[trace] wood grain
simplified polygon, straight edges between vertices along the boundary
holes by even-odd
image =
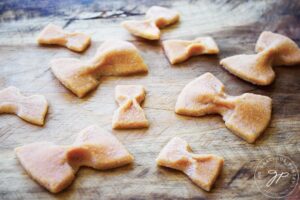
[[[276,80],[272,85],[265,87],[258,87],[245,82],[223,70],[218,64],[220,59],[235,54],[253,52],[255,43],[261,31],[268,30],[285,34],[300,44],[300,2],[296,0],[231,1],[225,0],[182,1],[178,0],[158,1],[100,1],[80,0],[54,1],[50,0],[38,1],[5,0],[0,2],[0,89],[12,85],[21,89],[22,93],[30,95],[36,93],[45,95],[50,104],[45,127],[38,127],[25,122],[13,115],[0,115],[0,199],[235,199],[266,199],[255,186],[253,175],[258,160],[273,155],[286,155],[294,161],[300,172],[300,66],[276,67]],[[74,183],[63,192],[55,195],[49,193],[29,178],[16,159],[13,149],[18,146],[33,142],[46,140],[59,144],[69,144],[73,142],[78,132],[91,124],[96,124],[112,132],[128,149],[135,157],[135,164],[108,171],[98,171],[87,168],[80,170]],[[174,108],[177,97],[184,85],[205,72],[211,72],[224,83],[229,94],[234,95],[251,92],[270,96],[273,100],[273,108],[272,121],[263,135],[254,145],[246,143],[227,130],[220,116],[215,115],[199,118],[179,116],[174,113]],[[85,59],[93,56],[98,46],[106,39],[122,39],[132,42],[137,46],[149,68],[149,73],[145,75],[122,77],[102,77],[99,87],[83,99],[79,99],[62,86],[49,69],[50,59],[62,57],[74,57]],[[143,15],[151,5],[162,5],[178,10],[181,14],[181,22],[163,30],[162,39],[190,39],[207,35],[214,37],[219,45],[221,52],[220,56],[201,56],[192,58],[186,62],[173,66],[169,64],[163,52],[160,41],[150,42],[133,37],[120,26],[120,22],[126,19],[143,18]],[[174,170],[157,167],[154,161],[162,147],[174,136],[179,136],[187,140],[195,152],[216,154],[225,157],[225,165],[221,176],[217,181],[213,190],[208,193],[195,186],[185,175]],[[149,129],[131,130],[111,130],[111,123],[113,112],[118,107],[114,100],[114,87],[119,84],[141,84],[145,86],[147,93],[143,107],[150,122]],[[40,30],[50,22],[63,26],[68,30],[77,30],[92,34],[92,46],[83,54],[74,53],[62,47],[53,47],[37,46],[36,37]],[[298,198],[300,190],[299,186],[293,197]]]

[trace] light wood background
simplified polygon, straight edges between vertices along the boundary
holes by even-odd
[[[230,74],[219,66],[219,59],[239,53],[252,53],[259,34],[264,30],[271,30],[288,36],[300,44],[300,2],[296,0],[227,1],[223,0],[183,1],[176,0],[162,1],[111,1],[71,0],[61,1],[47,0],[39,1],[5,0],[0,2],[0,88],[4,88],[12,85],[18,87],[25,95],[44,94],[50,105],[45,126],[41,127],[29,124],[13,115],[0,115],[0,199],[159,199],[265,199],[256,187],[253,176],[255,167],[260,159],[274,155],[285,155],[292,159],[300,170],[300,66],[286,67],[276,67],[276,80],[272,85],[265,87],[257,87],[241,80]],[[128,149],[135,157],[134,164],[109,171],[98,171],[87,168],[81,168],[73,184],[64,191],[56,195],[52,195],[29,178],[16,159],[13,149],[21,145],[39,141],[50,141],[60,145],[72,143],[79,131],[92,124],[96,124],[113,133]],[[270,96],[273,100],[273,113],[271,123],[263,135],[255,144],[248,144],[227,130],[220,116],[214,115],[198,118],[180,116],[173,113],[177,96],[188,82],[206,72],[211,72],[225,84],[229,95],[239,95],[245,92],[251,92]],[[86,59],[94,55],[98,46],[106,39],[122,39],[134,43],[149,67],[149,73],[145,75],[124,77],[102,77],[99,87],[83,99],[79,99],[62,86],[49,69],[50,59],[64,57],[74,57]],[[149,42],[132,36],[119,25],[124,20],[141,18],[151,5],[160,5],[178,10],[181,14],[181,22],[163,30],[161,40],[170,39],[190,39],[207,35],[214,37],[220,48],[221,52],[219,56],[203,56],[195,57],[181,64],[173,66],[168,63],[161,46],[161,42]],[[225,157],[224,169],[213,190],[208,193],[195,186],[185,175],[177,171],[155,166],[155,159],[163,146],[174,136],[179,136],[187,140],[195,152],[216,154]],[[114,98],[114,87],[119,84],[141,84],[145,86],[147,94],[143,107],[151,124],[148,129],[134,130],[111,130],[112,113],[117,107]],[[35,39],[40,30],[50,22],[62,26],[67,30],[75,30],[85,32],[92,35],[92,46],[82,54],[72,52],[62,47],[44,47],[38,46]],[[299,185],[290,199],[299,199],[300,190]]]

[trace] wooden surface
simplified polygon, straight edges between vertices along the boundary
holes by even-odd
[[[220,67],[218,63],[221,58],[239,53],[252,53],[257,39],[262,30],[271,30],[288,36],[300,44],[300,2],[296,0],[232,1],[228,0],[176,1],[100,1],[80,0],[55,1],[50,0],[36,1],[5,0],[0,2],[0,89],[12,85],[18,87],[25,94],[43,94],[48,99],[50,106],[44,127],[35,126],[25,122],[13,115],[0,115],[0,199],[191,199],[262,199],[266,198],[256,188],[253,176],[255,166],[260,159],[274,155],[285,155],[292,159],[300,170],[300,66],[286,67],[276,67],[276,80],[272,85],[265,87],[254,86],[235,77]],[[98,171],[87,168],[81,168],[73,184],[63,192],[53,196],[29,178],[16,159],[13,149],[24,144],[45,140],[60,144],[69,144],[73,142],[78,132],[91,124],[96,124],[112,132],[128,149],[135,157],[135,164],[108,171]],[[251,92],[270,96],[273,100],[273,113],[271,122],[268,128],[255,144],[248,144],[227,130],[220,116],[215,115],[198,118],[179,116],[174,113],[174,108],[177,97],[184,85],[205,72],[211,72],[225,84],[229,94],[234,95]],[[149,73],[145,75],[124,77],[110,77],[102,78],[99,87],[85,98],[79,99],[62,86],[49,69],[50,59],[64,57],[74,57],[85,59],[93,56],[98,46],[106,39],[123,39],[134,43],[149,67]],[[149,42],[133,37],[119,25],[122,20],[143,18],[143,14],[152,5],[162,5],[178,10],[181,14],[181,22],[163,30],[162,39],[192,39],[199,36],[209,35],[214,37],[219,45],[221,52],[219,56],[200,56],[173,67],[169,64],[163,52],[160,42]],[[155,166],[155,159],[162,147],[174,136],[179,136],[187,140],[196,153],[212,153],[225,157],[224,169],[213,190],[208,193],[195,186],[185,175],[177,171]],[[150,122],[150,128],[139,130],[111,130],[111,123],[113,112],[118,107],[114,100],[114,87],[119,84],[141,84],[145,86],[147,94],[143,107]],[[40,30],[50,22],[63,26],[68,30],[77,30],[92,34],[92,45],[84,54],[78,54],[61,47],[44,47],[38,46],[35,39]],[[296,199],[297,191],[290,199]]]

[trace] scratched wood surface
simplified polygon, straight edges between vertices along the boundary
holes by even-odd
[[[288,36],[300,44],[300,2],[296,0],[233,1],[227,0],[175,1],[102,1],[80,0],[54,1],[50,0],[38,1],[4,0],[0,2],[0,89],[13,85],[21,89],[24,94],[43,94],[48,99],[50,106],[45,126],[41,127],[29,124],[13,115],[0,115],[0,199],[235,199],[265,199],[256,187],[253,176],[256,165],[260,159],[274,155],[287,155],[300,169],[300,66],[286,67],[276,67],[276,80],[272,85],[265,87],[254,86],[237,78],[221,68],[218,63],[221,58],[239,53],[249,53],[253,52],[256,39],[263,30],[271,30]],[[59,144],[69,144],[73,142],[78,132],[91,124],[96,124],[113,133],[128,149],[135,157],[134,164],[108,171],[98,171],[84,167],[79,171],[73,184],[64,191],[56,195],[52,195],[30,179],[16,159],[13,149],[24,144],[40,141],[49,141]],[[184,85],[205,72],[213,72],[225,85],[229,94],[238,95],[247,92],[251,92],[270,96],[273,100],[273,111],[271,124],[255,144],[248,144],[234,135],[226,129],[220,116],[214,115],[198,118],[179,116],[174,113],[174,107],[177,97]],[[50,59],[64,57],[75,57],[85,59],[93,56],[98,46],[106,39],[122,39],[134,43],[149,67],[149,73],[145,75],[122,77],[102,77],[99,87],[83,99],[79,99],[63,87],[52,74],[49,65]],[[162,39],[192,39],[199,36],[209,35],[214,37],[219,45],[221,52],[219,56],[198,56],[175,66],[169,64],[163,52],[160,42],[149,42],[133,37],[119,25],[123,20],[141,18],[151,5],[161,5],[178,10],[181,14],[181,22],[163,30]],[[212,192],[206,192],[197,187],[182,173],[172,170],[155,166],[155,159],[163,146],[175,135],[186,139],[196,153],[212,153],[225,157],[224,169]],[[118,107],[114,100],[114,87],[119,84],[141,84],[145,86],[147,94],[143,107],[151,124],[148,129],[134,130],[111,130],[112,113]],[[76,30],[85,32],[92,35],[92,45],[85,53],[78,54],[61,47],[44,47],[38,46],[35,39],[40,30],[50,22],[63,26],[67,30]],[[300,190],[299,185],[290,199],[298,199]]]

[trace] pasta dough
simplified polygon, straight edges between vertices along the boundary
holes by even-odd
[[[81,166],[85,166],[100,170],[104,170],[119,167],[133,162],[133,157],[119,141],[111,134],[101,129],[97,126],[90,126],[79,133],[79,134],[74,144],[69,146],[61,146],[46,142],[41,142],[29,144],[16,148],[15,152],[21,164],[30,176],[41,185],[51,192],[54,193],[60,192],[71,184],[75,178],[75,175]]]
[[[54,74],[65,87],[66,87],[79,97],[82,97],[99,85],[98,77],[103,76],[116,76],[129,75],[139,73],[144,73],[148,71],[147,65],[144,62],[138,51],[134,45],[128,42],[115,40],[116,41],[107,41],[102,44],[98,49],[95,56],[91,59],[87,61],[82,61],[78,59],[72,58],[64,58],[52,60],[51,64],[51,68]]]
[[[34,95],[27,97],[21,94],[19,90],[15,87],[12,86],[7,88],[0,91],[0,113],[10,113],[15,114],[24,120],[33,124],[39,125],[43,125],[44,123],[45,116],[47,112],[48,108],[48,104],[47,101],[44,96],[40,95]]]
[[[210,191],[214,183],[219,175],[221,171],[223,166],[224,160],[223,158],[215,155],[209,154],[204,155],[192,153],[190,147],[186,141],[178,137],[174,137],[173,139],[169,141],[167,145],[162,149],[157,158],[156,161],[158,165],[171,168],[182,171],[184,173],[197,185],[206,191]]]
[[[147,11],[146,15],[146,19],[144,20],[135,20],[123,21],[122,26],[126,29],[132,34],[139,37],[150,40],[158,40],[160,37],[160,28],[162,28],[175,23],[175,22],[179,21],[179,13],[170,9],[162,7],[157,6],[153,6]]]
[[[82,33],[74,32],[70,33],[65,31],[60,27],[56,25],[52,24],[48,24],[42,31],[39,36],[37,40],[39,44],[51,44],[63,46],[67,47],[69,49],[77,52],[81,52],[85,50],[89,45],[91,41],[91,37]]]
[[[115,91],[115,97],[120,107],[115,112],[113,118],[112,126],[116,129],[133,128],[141,128],[148,127],[149,123],[145,115],[143,110],[140,105],[141,103],[145,98],[145,90],[143,86],[139,85],[117,85]]]
[[[190,116],[203,116],[207,114],[214,114],[216,113],[222,115],[225,122],[226,127],[234,133],[245,140],[249,143],[253,143],[261,134],[266,128],[270,121],[271,117],[272,101],[270,97],[248,93],[245,93],[239,96],[230,96],[225,93],[224,85],[214,76],[210,73],[206,73],[187,84],[181,92],[178,97],[175,108],[175,112],[178,114]]]
[[[273,66],[282,65],[286,66],[300,64],[300,50],[296,43],[287,37],[282,35],[270,32],[264,31],[260,36],[256,44],[256,50],[257,54],[249,55],[241,54],[243,55],[237,55],[222,59],[220,63],[223,67],[231,73],[246,81],[259,85],[268,85],[272,83],[275,77],[275,73],[272,68]]]
[[[199,37],[194,40],[189,41],[187,40],[167,40],[163,42],[163,47],[166,54],[171,64],[174,64],[182,62],[190,58],[190,57],[199,55],[204,54],[217,54],[219,53],[219,49],[213,38],[209,37]]]

